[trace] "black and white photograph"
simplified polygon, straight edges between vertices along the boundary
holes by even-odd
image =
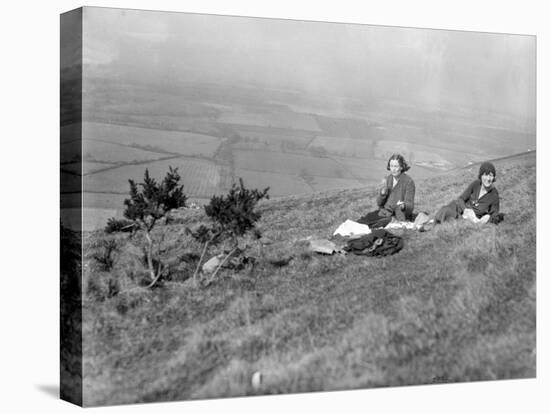
[[[69,278],[81,277],[81,321],[62,306],[62,336],[70,350],[73,330],[81,344],[81,362],[70,367],[76,355],[63,359],[61,393],[69,401],[80,392],[77,402],[88,406],[527,378],[536,376],[536,37],[523,35],[91,7],[84,7],[61,15],[61,209],[62,255],[62,295],[73,286]],[[81,257],[70,249],[82,245]]]
[[[27,336],[5,335],[22,353],[18,377],[35,378],[33,388],[44,409],[117,406],[115,410],[152,408],[243,411],[366,409],[439,411],[456,412],[509,408],[537,411],[541,388],[543,276],[545,154],[544,149],[543,64],[547,59],[539,17],[530,8],[504,4],[500,10],[481,5],[479,16],[457,11],[458,20],[449,20],[450,10],[435,6],[441,21],[427,15],[433,5],[372,8],[347,6],[315,9],[312,4],[282,10],[240,2],[230,5],[111,2],[84,4],[71,2],[49,9],[48,24],[56,30],[36,41],[37,48],[13,46],[22,55],[38,54],[32,65],[18,64],[27,82],[11,82],[27,91],[11,103],[19,110],[45,111],[35,119],[24,118],[31,169],[10,167],[17,186],[27,195],[3,214],[22,237],[6,236],[14,250],[26,249],[7,272],[5,292],[31,313],[32,325],[13,320],[13,327]],[[32,287],[19,274],[32,268],[34,296],[19,295]],[[48,77],[48,105],[35,86]],[[14,315],[15,305],[6,303],[5,316]],[[38,46],[53,42],[54,55]]]

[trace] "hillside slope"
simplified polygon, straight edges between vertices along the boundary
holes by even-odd
[[[500,224],[479,226],[463,221],[442,225],[427,233],[401,231],[406,246],[398,254],[381,259],[350,255],[323,256],[310,253],[305,237],[328,238],[340,223],[349,218],[354,220],[374,208],[374,188],[347,190],[268,201],[261,204],[262,218],[259,225],[265,243],[252,242],[248,253],[257,259],[255,266],[238,272],[225,271],[211,287],[195,288],[189,279],[200,249],[183,231],[205,219],[202,211],[179,211],[172,223],[158,229],[164,236],[164,257],[172,266],[171,279],[157,289],[147,290],[137,287],[144,266],[136,259],[140,236],[88,234],[86,242],[84,325],[84,403],[90,405],[218,397],[449,382],[534,377],[536,366],[536,248],[536,152],[496,161],[498,188],[505,220]],[[476,165],[417,182],[416,210],[434,213],[438,207],[456,197],[478,174]],[[98,252],[104,240],[118,240],[114,269],[105,273],[91,257]],[[260,387],[252,387],[250,379],[257,370],[264,375]]]

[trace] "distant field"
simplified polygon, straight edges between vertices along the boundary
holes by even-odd
[[[483,159],[487,159],[526,151],[528,147],[535,148],[535,135],[499,128],[493,128],[447,120],[433,123],[425,121],[413,120],[405,123],[402,119],[389,122],[385,122],[383,127],[384,135],[384,140],[391,141],[408,142],[414,144],[419,144],[439,154],[467,153],[480,155]]]
[[[288,112],[272,113],[259,113],[241,112],[224,113],[216,120],[220,123],[250,125],[264,127],[284,128],[320,132],[322,131],[317,124],[315,117],[311,115],[293,112]]]
[[[318,124],[323,131],[324,135],[333,136],[341,136],[349,138],[372,140],[382,139],[384,136],[383,131],[374,126],[368,121],[364,119],[354,118],[336,118],[318,115],[316,117]]]
[[[80,221],[80,216],[82,210],[82,230],[88,231],[100,229],[104,228],[109,218],[114,217],[119,219],[123,218],[124,203],[124,199],[128,198],[128,194],[112,194],[90,193],[83,193],[81,198],[79,194],[61,194],[61,213],[62,221],[68,226],[74,229],[76,224]],[[82,201],[82,209],[77,207]]]
[[[212,136],[185,132],[173,131],[166,131],[155,129],[138,128],[127,126],[89,122],[83,123],[83,138],[89,140],[94,140],[105,141],[130,146],[134,146],[152,151],[168,152],[173,154],[188,155],[213,156],[220,143],[220,139]]]
[[[156,160],[167,157],[167,153],[159,153],[126,146],[126,145],[115,144],[108,142],[104,142],[89,140],[82,140],[82,153],[83,159],[92,162],[96,161],[116,164],[117,163],[121,163],[140,162],[150,160]]]
[[[375,156],[383,158],[389,157],[393,153],[398,152],[404,155],[406,159],[415,162],[440,163],[442,167],[446,169],[463,166],[469,161],[476,162],[488,159],[495,158],[496,154],[489,154],[479,151],[475,151],[476,146],[466,148],[462,151],[456,151],[445,149],[441,149],[404,141],[383,140],[378,142],[375,151]]]
[[[113,103],[102,103],[102,108],[108,112],[113,113],[118,113],[126,115],[159,115],[180,117],[184,116],[201,117],[215,117],[219,114],[219,110],[210,105],[187,99],[186,97],[150,91],[144,96],[140,96],[139,100],[117,102]]]
[[[246,151],[235,151],[234,155],[236,168],[267,172],[295,174],[306,174],[316,176],[325,176],[343,178],[352,178],[339,164],[328,158],[321,158],[289,153],[267,152],[256,151],[252,152]]]
[[[128,179],[135,179],[138,183],[142,181],[145,168],[148,168],[151,176],[160,179],[164,176],[170,166],[179,168],[179,174],[181,175],[184,186],[184,190],[187,194],[198,197],[205,196],[209,197],[213,194],[219,191],[220,177],[220,171],[218,166],[209,161],[190,158],[179,158],[168,160],[151,162],[145,165],[128,165],[106,171],[93,174],[85,177],[84,184],[84,191],[93,192],[101,192],[128,193]]]
[[[334,157],[334,159],[342,165],[358,180],[363,183],[373,183],[378,184],[383,177],[387,176],[389,172],[387,169],[387,160],[383,159],[364,159],[362,160],[354,158]],[[407,174],[411,176],[414,180],[419,180],[435,176],[441,174],[441,170],[426,168],[413,164]]]
[[[235,174],[237,178],[242,177],[244,183],[247,188],[254,188],[263,189],[270,186],[269,196],[273,197],[278,197],[296,194],[307,194],[313,192],[312,188],[302,179],[298,176],[278,173],[263,172],[240,169],[236,169]]]
[[[345,157],[372,158],[374,151],[373,143],[374,141],[366,139],[358,139],[330,136],[318,136],[309,144],[308,148],[315,147],[322,147],[326,149],[329,154]]]
[[[241,126],[236,126],[232,128],[243,138],[252,140],[256,140],[260,143],[267,143],[274,146],[280,146],[285,144],[292,143],[291,145],[299,149],[304,149],[310,141],[311,142],[315,137],[315,135],[310,133],[304,133],[303,131],[283,130],[277,130],[270,128],[249,128]]]
[[[122,214],[121,210],[111,209],[89,208],[81,210],[77,208],[61,209],[61,220],[64,226],[68,227],[74,230],[82,229],[84,231],[90,231],[104,228],[107,222],[110,218],[115,217],[119,219],[122,218]]]
[[[364,182],[378,183],[388,172],[386,169],[387,161],[379,159],[363,159],[340,157],[333,157],[336,161],[345,167],[351,174],[355,178]]]
[[[335,190],[341,190],[361,187],[365,185],[354,179],[346,179],[323,177],[312,177],[311,184],[315,192],[319,192]]]
[[[429,162],[438,163],[447,168],[452,168],[454,164],[432,148],[426,147],[424,146],[402,141],[383,140],[378,142],[375,149],[375,156],[378,158],[386,159],[395,153],[400,153],[409,161],[414,160],[414,162]],[[462,159],[469,159],[470,155],[468,154],[461,154]]]
[[[129,197],[129,186],[124,194],[104,193],[95,193],[83,192],[83,203],[86,208],[109,209],[113,209],[122,211],[124,207],[124,200]]]
[[[103,107],[99,110],[90,111],[85,114],[84,121],[123,126],[165,131],[186,132],[218,137],[220,136],[220,132],[215,123],[213,118],[209,116],[171,115],[145,114],[127,114],[108,112]]]

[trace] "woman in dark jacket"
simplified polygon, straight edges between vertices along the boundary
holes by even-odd
[[[499,213],[500,203],[498,191],[494,186],[496,179],[496,170],[493,164],[489,162],[485,162],[481,164],[478,175],[478,179],[471,183],[466,189],[458,198],[458,199],[443,207],[437,212],[434,218],[435,222],[438,223],[461,217],[465,209],[471,209],[475,214],[476,218],[480,219],[485,222],[489,221],[494,222],[499,222]]]
[[[384,227],[391,222],[393,216],[399,221],[411,220],[414,207],[415,187],[413,179],[405,173],[410,167],[401,154],[393,154],[388,161],[387,169],[391,173],[383,179],[383,183],[376,200],[379,209],[369,213],[359,219],[358,222],[367,225],[372,228],[377,228]]]

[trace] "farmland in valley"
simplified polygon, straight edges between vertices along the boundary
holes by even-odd
[[[373,140],[383,139],[383,131],[379,129],[377,124],[364,119],[352,118],[337,118],[326,116],[317,116],[316,118],[319,126],[326,135],[333,136],[340,136],[346,138],[364,139]]]
[[[343,178],[351,178],[350,174],[345,171],[340,165],[330,158],[321,158],[312,156],[290,153],[267,152],[257,151],[235,151],[235,165],[239,168],[258,171],[264,171],[285,174],[297,174],[319,176],[335,176]]]
[[[269,193],[271,197],[277,197],[295,194],[305,194],[313,192],[312,187],[306,183],[303,179],[296,175],[268,172],[264,172],[242,169],[236,169],[235,174],[237,178],[243,178],[244,185],[250,188],[254,188],[263,189],[267,187],[270,187]]]
[[[104,163],[119,164],[136,163],[146,161],[152,161],[168,157],[167,153],[162,153],[140,149],[121,144],[94,140],[89,140],[87,139],[82,141],[82,147],[83,159],[88,162],[95,163]]]
[[[338,137],[328,136],[317,136],[308,146],[308,148],[321,147],[325,149],[330,154],[344,157],[373,158],[374,152],[374,141],[366,139],[358,139]]]
[[[289,129],[263,128],[250,126],[237,125],[231,127],[239,136],[252,143],[256,142],[276,147],[285,147],[293,149],[305,149],[310,142],[315,139],[316,135],[315,133],[308,131],[297,131]]]
[[[314,176],[311,181],[311,184],[315,192],[322,192],[324,191],[357,188],[363,186],[362,182],[352,179],[348,179],[328,177],[320,177]]]
[[[249,86],[191,83],[172,88],[156,88],[149,85],[89,78],[89,90],[82,123],[62,125],[62,179],[66,181],[65,191],[77,191],[80,171],[78,155],[81,148],[83,155],[84,191],[91,195],[84,200],[84,205],[95,218],[88,221],[100,223],[104,216],[115,211],[117,217],[121,216],[124,196],[128,194],[128,178],[140,181],[146,168],[157,178],[164,176],[169,166],[178,167],[188,198],[204,204],[214,194],[224,193],[240,176],[248,187],[270,189],[271,198],[348,188],[377,183],[386,175],[387,156],[396,152],[403,154],[413,167],[409,173],[415,180],[435,176],[447,170],[485,159],[489,159],[534,148],[534,134],[525,132],[510,120],[485,123],[457,112],[433,112],[401,103],[388,102],[381,104],[329,97],[306,97],[292,91],[262,90]],[[77,142],[82,137],[82,146]]]
[[[378,183],[382,177],[386,175],[387,171],[386,170],[387,160],[377,159],[366,159],[342,157],[333,157],[333,159],[349,172],[356,180],[366,183]]]
[[[105,141],[145,150],[156,152],[193,156],[213,156],[220,143],[219,138],[211,136],[186,132],[141,128],[119,125],[104,124],[93,122],[83,122],[83,138],[89,140]]]
[[[127,194],[129,189],[128,184],[128,178],[140,182],[142,181],[145,168],[147,168],[151,176],[157,179],[161,179],[171,166],[179,169],[180,176],[184,177],[183,182],[185,186],[185,191],[196,196],[208,196],[219,191],[220,176],[219,167],[210,161],[191,158],[181,157],[167,160],[152,162],[145,165],[126,165],[118,168],[100,172],[90,175],[84,177],[84,192],[96,192],[103,193],[110,192],[122,194]]]
[[[283,128],[317,132],[321,132],[314,116],[307,114],[292,112],[270,113],[252,113],[248,112],[240,113],[235,113],[227,112],[222,114],[218,121],[218,122],[222,123],[242,125],[247,125],[270,128]]]

